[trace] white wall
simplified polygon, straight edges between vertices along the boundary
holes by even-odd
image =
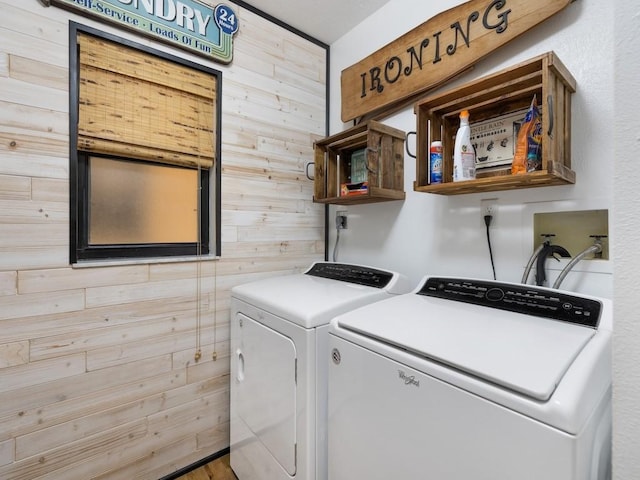
[[[640,316],[637,309],[638,291],[638,273],[640,269],[640,257],[637,252],[640,241],[640,197],[637,192],[640,181],[640,174],[636,165],[638,161],[636,153],[640,147],[638,111],[640,111],[640,98],[638,94],[638,80],[640,76],[640,57],[637,52],[637,46],[640,41],[640,4],[635,0],[615,0],[615,106],[616,118],[614,138],[615,143],[614,212],[614,223],[616,230],[614,285],[615,289],[614,302],[615,327],[614,334],[614,475],[617,480],[640,478],[640,416],[639,411],[640,395]]]
[[[637,192],[640,179],[636,153],[640,147],[639,95],[640,63],[637,46],[640,42],[640,6],[636,0],[616,0],[612,2],[581,0],[570,5],[567,9],[498,51],[479,64],[463,81],[510,65],[553,49],[576,78],[578,87],[573,99],[573,167],[577,175],[576,186],[538,188],[512,192],[498,192],[499,210],[493,232],[498,279],[519,281],[532,245],[532,212],[600,208],[610,209],[609,229],[612,260],[599,267],[605,273],[579,272],[563,284],[565,288],[614,298],[614,421],[613,476],[619,480],[640,478],[640,413],[640,315],[637,308],[637,287],[640,268],[640,196]],[[348,207],[349,229],[342,234],[338,260],[381,265],[405,272],[415,283],[425,273],[438,272],[491,277],[478,207],[483,194],[448,197],[414,193],[411,189],[415,174],[415,160],[405,157],[406,201]],[[339,72],[442,10],[461,3],[457,1],[422,2],[418,0],[393,0],[332,46],[331,132],[348,127],[340,122],[340,97]],[[410,108],[385,121],[404,130],[415,130],[415,118]]]
[[[485,226],[480,214],[480,199],[498,197],[498,210],[491,232],[497,280],[520,281],[533,247],[533,214],[539,212],[568,211],[588,209],[611,209],[613,186],[612,162],[613,108],[613,12],[610,4],[593,0],[581,0],[569,5],[566,9],[490,55],[456,83],[466,82],[549,51],[554,50],[576,79],[578,91],[573,95],[572,166],[577,178],[576,185],[456,196],[451,197],[413,192],[415,176],[415,159],[405,155],[405,201],[348,207],[348,229],[341,234],[337,260],[375,265],[404,272],[415,286],[426,273],[492,278],[492,273],[487,246]],[[419,0],[393,0],[331,46],[331,133],[348,128],[340,119],[340,72],[440,12],[463,2],[452,0],[426,2]],[[608,297],[612,296],[612,261],[582,261],[564,281],[562,288]],[[416,121],[413,108],[409,108],[383,121],[405,131],[416,130]],[[552,282],[566,262],[558,263],[548,261],[548,267],[556,269],[548,275]],[[331,258],[335,236],[333,230],[329,252]],[[410,146],[414,152],[415,137],[411,137]],[[443,88],[450,89],[453,82]]]

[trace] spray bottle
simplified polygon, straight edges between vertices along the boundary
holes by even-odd
[[[475,151],[470,139],[469,112],[465,110],[460,113],[460,126],[457,132],[455,141],[454,152],[453,180],[458,181],[475,179]]]

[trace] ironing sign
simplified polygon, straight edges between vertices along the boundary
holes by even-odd
[[[352,66],[342,71],[341,80],[342,107],[341,120],[346,122],[414,97],[441,84],[464,71],[495,50],[563,9],[575,0],[471,0],[435,16]]]

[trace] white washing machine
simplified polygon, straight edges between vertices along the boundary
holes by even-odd
[[[442,277],[426,279],[415,291],[335,317],[330,326],[329,408],[329,480],[340,480],[401,478],[405,480],[604,480],[611,477],[611,356],[612,310],[610,301],[527,285]]]
[[[399,274],[369,267],[317,261],[304,273],[270,278],[232,288],[231,313],[231,339],[230,458],[232,467],[239,480],[323,480],[327,479],[326,390],[328,359],[328,323],[336,315],[410,290],[407,279]]]

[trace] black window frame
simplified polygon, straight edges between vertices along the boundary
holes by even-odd
[[[78,232],[79,236],[76,249],[79,260],[101,260],[119,258],[134,258],[205,255],[209,255],[209,207],[208,203],[209,193],[209,169],[200,169],[200,196],[199,203],[200,209],[198,230],[200,234],[200,242],[167,243],[109,245],[89,244],[90,214],[90,157],[98,157],[148,165],[156,165],[171,168],[197,169],[192,168],[132,159],[80,151],[78,155],[78,177],[81,200],[78,204]]]
[[[70,263],[74,264],[94,260],[144,260],[162,257],[196,257],[213,253],[217,256],[221,255],[221,125],[222,73],[214,69],[98,30],[75,22],[70,22],[69,37],[69,112],[70,124],[69,128],[70,140],[69,166],[70,216]],[[198,242],[184,243],[125,244],[119,245],[90,245],[88,241],[89,221],[89,157],[102,157],[135,162],[139,160],[111,155],[103,155],[78,150],[79,62],[79,52],[77,37],[79,32],[96,36],[206,73],[216,77],[216,106],[215,157],[212,169],[200,168],[200,221],[199,230],[200,238]],[[211,230],[213,225],[214,248],[210,250]],[[179,168],[189,168],[171,165],[167,165]],[[149,164],[154,162],[140,161]]]

